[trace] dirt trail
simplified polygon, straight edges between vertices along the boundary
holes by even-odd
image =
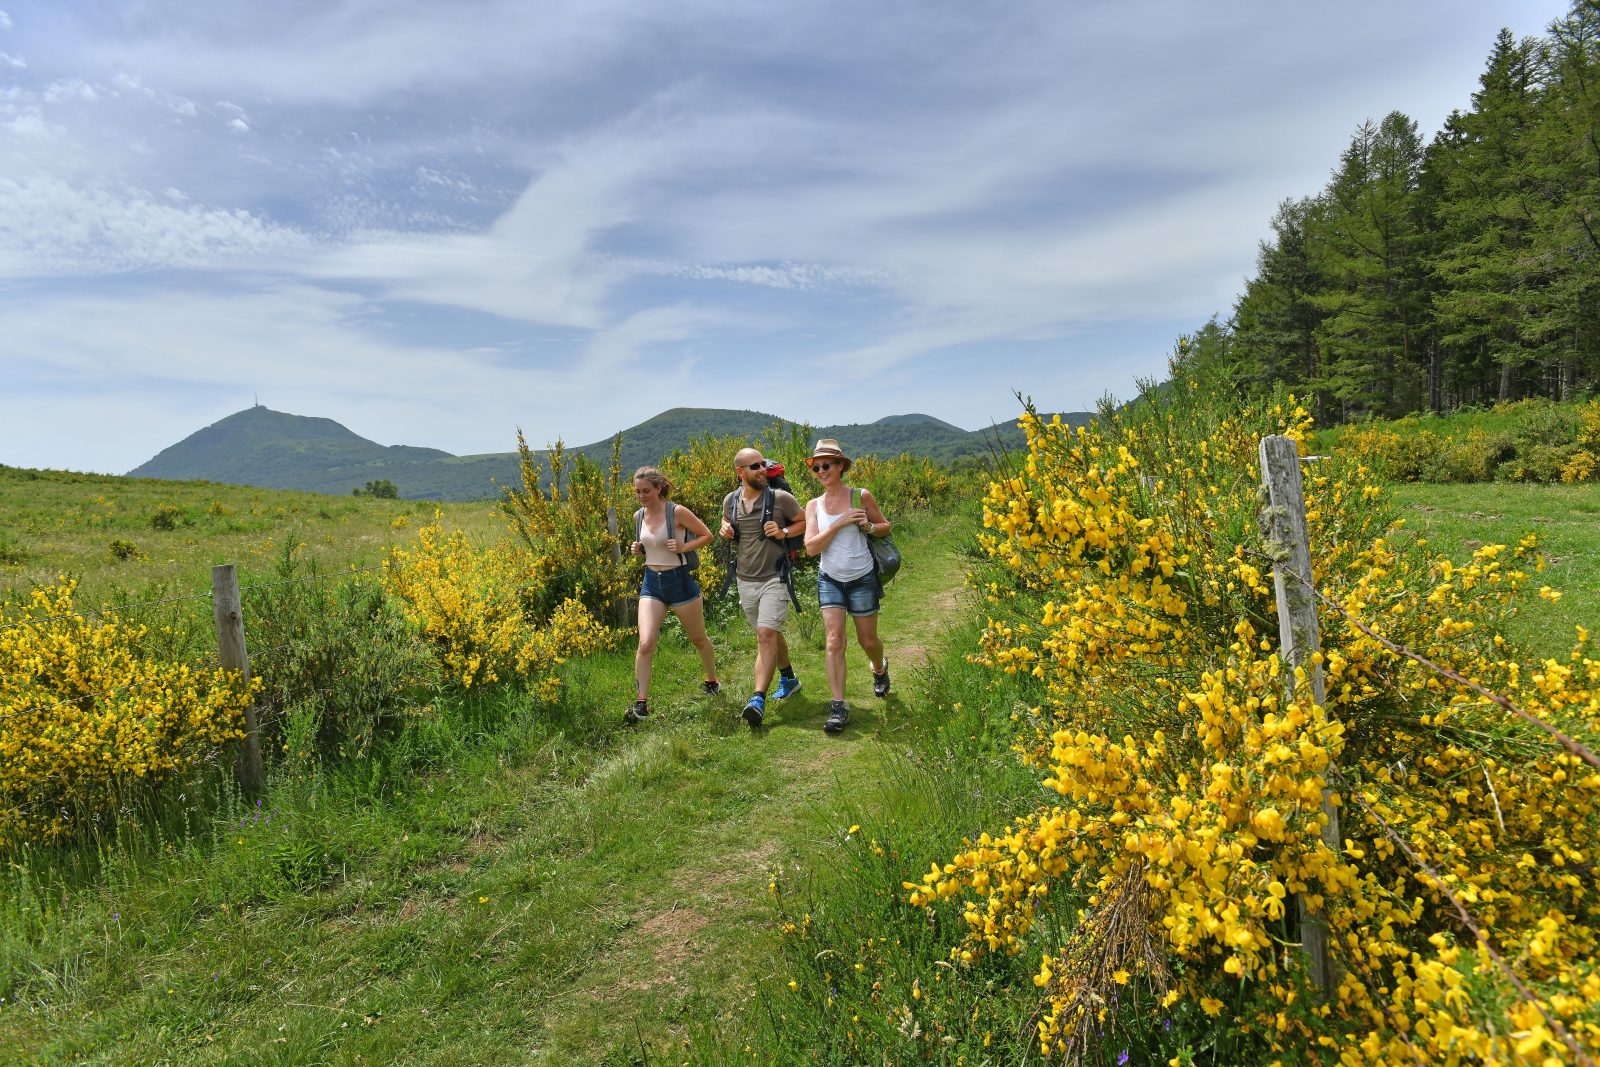
[[[775,780],[763,782],[761,812],[739,828],[711,823],[702,828],[709,845],[633,908],[633,922],[577,979],[570,994],[592,1003],[580,1016],[601,1008],[613,1025],[613,1040],[652,1031],[643,1004],[733,982],[748,996],[750,976],[724,974],[720,957],[731,940],[759,938],[767,918],[766,887],[774,868],[788,860],[804,865],[818,844],[804,825],[803,813],[837,803],[841,783],[856,782],[856,801],[894,742],[876,733],[880,703],[860,697],[861,679],[852,677],[851,690],[857,717],[841,739],[828,738],[819,730],[770,730],[764,741],[774,747],[769,767]],[[922,698],[922,670],[931,651],[963,606],[962,559],[953,548],[941,553],[928,552],[916,561],[915,580],[898,582],[885,597],[881,625],[895,683],[890,701],[913,709]],[[819,705],[827,693],[822,652],[791,636],[791,652],[810,698]],[[849,632],[851,669],[859,674],[862,655]],[[915,547],[929,549],[936,539],[929,537]],[[741,733],[729,741],[749,743]]]

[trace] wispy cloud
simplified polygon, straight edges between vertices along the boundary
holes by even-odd
[[[233,268],[258,266],[269,259],[305,247],[307,241],[294,230],[272,224],[248,212],[161,202],[145,191],[128,189],[78,188],[51,177],[21,181],[0,177],[0,277],[20,278],[93,274],[159,268],[201,269],[211,267]]]
[[[501,449],[510,425],[584,442],[678,404],[768,407],[821,422],[880,417],[907,403],[962,425],[985,423],[1022,387],[1051,408],[1081,407],[1162,368],[1172,333],[1229,307],[1278,200],[1316,190],[1358,121],[1400,108],[1429,128],[1467,100],[1500,23],[1529,34],[1565,11],[1565,0],[1297,6],[1258,0],[1204,9],[1174,0],[1145,5],[1020,3],[987,8],[702,0],[667,6],[632,0],[476,0],[467,7],[392,0],[99,4],[66,1],[0,22],[0,280],[28,296],[0,303],[0,359],[10,372],[0,417],[38,420],[87,396],[151,396],[148,420],[133,435],[91,419],[51,445],[74,463],[123,469],[260,390],[272,406],[334,417],[375,438],[466,450]],[[774,398],[740,372],[754,358],[807,367]]]

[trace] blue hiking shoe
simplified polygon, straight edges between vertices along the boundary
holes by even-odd
[[[777,688],[774,693],[775,699],[784,699],[801,689],[801,682],[797,676],[780,676]]]
[[[742,716],[743,720],[753,728],[760,728],[764,721],[764,710],[765,698],[760,694],[753,694],[743,709]]]

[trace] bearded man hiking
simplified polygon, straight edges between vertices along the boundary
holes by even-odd
[[[782,628],[790,611],[789,560],[785,539],[800,535],[805,529],[804,512],[792,493],[768,487],[766,462],[759,449],[745,448],[735,455],[735,467],[740,486],[725,498],[721,537],[735,540],[735,565],[740,606],[758,638],[754,690],[741,715],[752,728],[761,726],[765,718],[767,691],[775,672],[780,676],[774,698],[784,699],[800,689],[801,683],[794,673]]]

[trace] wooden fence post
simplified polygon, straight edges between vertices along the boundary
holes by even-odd
[[[1311,658],[1320,650],[1320,636],[1314,592],[1299,455],[1295,440],[1281,436],[1267,436],[1260,440],[1259,457],[1268,500],[1262,516],[1268,551],[1272,558],[1286,694],[1294,696],[1296,667],[1304,668],[1314,701],[1320,706],[1326,701],[1322,666]],[[1335,976],[1329,950],[1327,925],[1321,914],[1308,907],[1303,894],[1297,900],[1303,947],[1309,959],[1312,981],[1326,997],[1334,988]],[[1322,840],[1335,853],[1342,848],[1338,814],[1330,789],[1323,787],[1322,808],[1325,818]]]
[[[235,565],[227,564],[212,567],[212,595],[220,665],[223,669],[238,671],[244,684],[248,685],[251,675],[242,614],[242,607]],[[237,780],[245,794],[253,796],[265,790],[265,778],[260,746],[255,703],[253,698],[245,708],[245,736],[240,744],[236,765]]]

